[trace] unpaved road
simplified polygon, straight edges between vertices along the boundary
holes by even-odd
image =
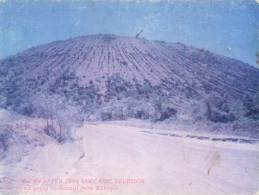
[[[250,195],[255,194],[259,187],[259,149],[258,145],[252,144],[228,143],[196,140],[151,134],[140,132],[147,129],[122,126],[111,124],[87,124],[77,131],[77,138],[76,142],[59,145],[53,142],[43,147],[36,148],[28,155],[24,157],[21,161],[8,166],[2,166],[3,172],[8,178],[13,178],[17,181],[26,178],[28,183],[32,179],[42,180],[47,178],[50,180],[54,178],[59,178],[62,183],[52,183],[48,186],[57,187],[44,191],[38,190],[32,187],[38,185],[34,183],[31,188],[22,194],[130,194],[142,194],[205,195]]]

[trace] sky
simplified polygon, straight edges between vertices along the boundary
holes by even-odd
[[[255,66],[256,59],[255,55],[258,48],[259,22],[259,4],[254,0],[34,0],[0,0],[0,59],[24,50],[28,48],[53,41],[60,40],[83,35],[98,34],[113,34],[125,36],[134,36],[141,30],[143,30],[142,37],[152,40],[159,40],[171,42],[179,42],[199,48],[207,49],[213,52],[241,60]]]

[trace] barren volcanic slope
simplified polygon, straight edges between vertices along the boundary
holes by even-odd
[[[179,113],[194,102],[204,102],[210,96],[222,99],[218,106],[221,113],[224,112],[222,121],[228,121],[229,117],[225,114],[231,109],[222,106],[222,102],[231,102],[238,99],[242,102],[244,98],[253,97],[258,89],[259,77],[258,69],[236,60],[212,53],[208,51],[184,45],[180,43],[169,43],[158,41],[151,41],[141,38],[124,37],[112,35],[94,35],[79,37],[62,41],[58,41],[32,48],[0,61],[0,84],[1,106],[10,108],[23,113],[31,113],[33,109],[28,109],[28,105],[40,94],[55,94],[70,100],[81,106],[87,112],[94,112],[101,107],[105,107],[115,100],[123,105],[130,101],[150,102],[159,101],[166,102],[171,108],[165,108],[155,104],[154,109],[162,109],[166,110],[157,117],[161,120],[168,118],[173,114]],[[133,115],[138,118],[149,119],[152,114],[142,109],[127,115],[126,117]],[[103,119],[111,119],[114,117],[106,114]],[[120,119],[126,116],[116,116]]]

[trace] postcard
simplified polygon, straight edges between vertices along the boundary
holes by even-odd
[[[255,0],[0,0],[0,194],[21,195],[92,195],[214,195],[259,195],[259,30],[259,2]]]

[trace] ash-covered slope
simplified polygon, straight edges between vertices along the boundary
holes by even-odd
[[[144,39],[111,35],[95,35],[74,38],[63,41],[59,41],[32,48],[0,61],[0,93],[2,97],[1,106],[10,107],[21,112],[34,112],[30,107],[34,99],[40,102],[39,95],[46,94],[56,95],[69,100],[80,106],[84,111],[93,113],[97,110],[106,106],[117,100],[118,104],[126,105],[130,101],[141,100],[132,104],[141,106],[141,101],[144,103],[157,101],[161,105],[155,105],[153,109],[166,109],[165,118],[174,113],[185,110],[195,102],[204,102],[211,96],[223,99],[217,106],[224,112],[229,112],[229,108],[222,108],[222,102],[244,101],[255,95],[258,89],[259,79],[259,71],[255,68],[236,60],[212,53],[208,51],[187,46],[180,43],[169,43],[157,41],[149,41]],[[132,114],[140,118],[150,118],[150,111],[144,111],[140,109],[138,113]],[[166,102],[171,108],[165,108],[161,103]],[[113,117],[104,116],[105,120]],[[208,105],[209,112],[213,109]]]

